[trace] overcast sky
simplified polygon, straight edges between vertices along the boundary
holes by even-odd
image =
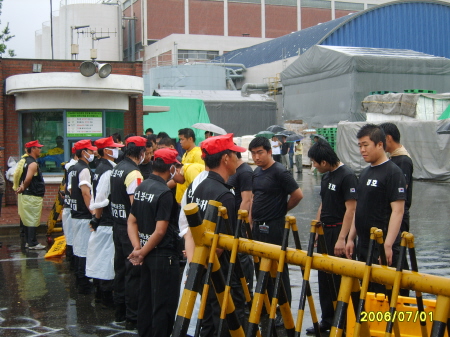
[[[0,26],[2,30],[9,21],[10,30],[12,35],[16,35],[7,44],[8,49],[13,49],[17,55],[16,58],[35,58],[34,45],[35,31],[42,28],[42,23],[46,21],[50,21],[50,0],[3,0],[2,12],[0,18],[1,22]],[[53,10],[58,10],[59,6],[60,0],[52,0],[53,4]],[[6,53],[2,57],[10,57]]]

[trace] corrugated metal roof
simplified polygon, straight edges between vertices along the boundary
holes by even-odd
[[[361,47],[410,49],[432,55],[450,58],[449,34],[450,30],[450,3],[438,1],[396,1],[371,8],[353,15],[326,35],[318,44],[325,45],[335,45]]]
[[[318,42],[329,32],[346,20],[347,16],[324,23],[299,31],[262,43],[253,46],[232,51],[223,55],[225,62],[232,63],[242,63],[247,67],[251,67],[262,64],[269,63],[286,58],[297,56],[299,51],[303,53]]]
[[[296,56],[303,53],[315,44],[324,45],[378,48],[408,49],[432,55],[450,58],[450,42],[448,38],[450,30],[450,4],[442,1],[410,1],[397,1],[376,6],[369,9],[280,37],[267,42],[229,52],[224,55],[225,62],[242,63],[250,67]]]

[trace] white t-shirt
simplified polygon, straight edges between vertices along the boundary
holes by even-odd
[[[270,141],[272,148],[272,153],[273,155],[277,155],[281,154],[281,147],[279,146],[279,142],[277,141]]]

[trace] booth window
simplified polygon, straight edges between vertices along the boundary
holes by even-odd
[[[45,146],[41,148],[41,156],[37,159],[42,172],[61,172],[62,170],[61,163],[64,162],[64,138],[63,111],[35,111],[37,112],[22,113],[22,148],[29,141],[38,139],[41,144]]]

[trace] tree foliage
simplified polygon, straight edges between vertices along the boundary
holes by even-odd
[[[7,23],[5,28],[0,31],[0,58],[6,51],[10,57],[12,57],[16,56],[15,52],[11,49],[7,49],[7,47],[6,43],[14,37],[14,35],[11,35],[9,27],[9,23]],[[0,0],[0,16],[1,14],[2,4],[3,0]]]

